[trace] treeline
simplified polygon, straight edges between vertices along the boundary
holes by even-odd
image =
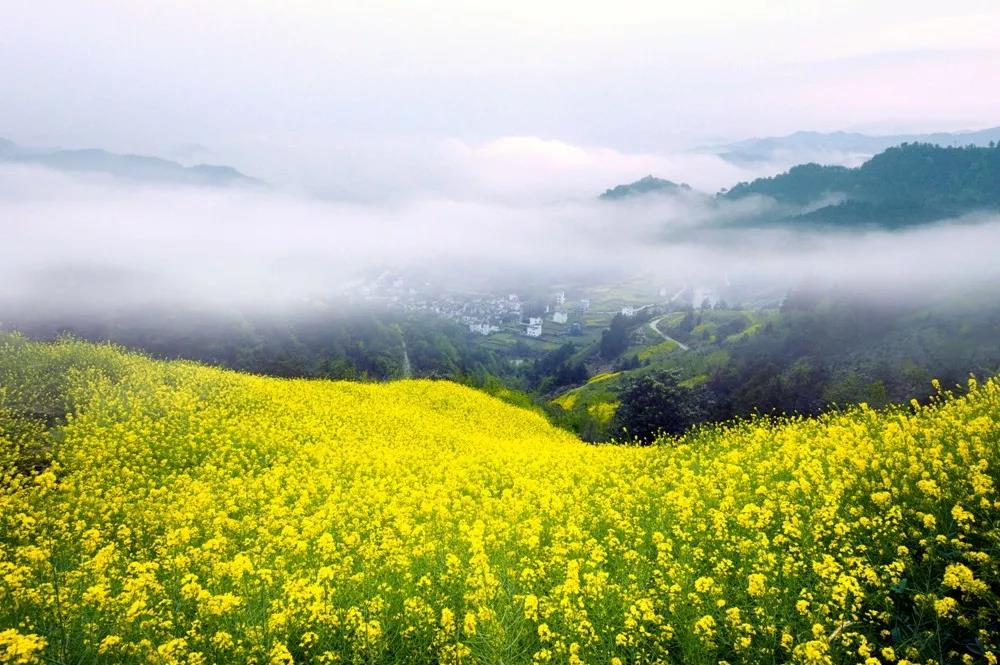
[[[51,317],[7,317],[2,326],[18,330],[35,339],[51,339],[64,335],[92,341],[110,341],[166,359],[183,358],[238,370],[277,376],[361,380],[384,380],[402,378],[408,371],[412,376],[484,381],[490,375],[505,376],[513,371],[507,362],[474,341],[464,326],[431,315],[411,315],[391,311],[354,308],[333,308],[317,312],[298,311],[280,314],[259,314],[230,311],[197,312],[162,309],[124,312],[116,315]]]
[[[3,313],[0,330],[17,331],[35,340],[51,340],[63,336],[98,342],[111,342],[164,359],[187,359],[246,372],[291,378],[318,378],[336,380],[381,381],[410,377],[445,379],[472,386],[507,402],[544,414],[556,425],[573,431],[577,424],[541,397],[561,387],[587,381],[587,367],[571,359],[577,348],[570,344],[551,354],[542,354],[529,364],[517,367],[508,358],[480,343],[483,338],[470,334],[466,326],[431,314],[407,313],[389,309],[344,306],[315,311],[298,309],[277,313],[151,309],[55,316]]]

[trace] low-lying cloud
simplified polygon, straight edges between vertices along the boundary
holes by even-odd
[[[261,137],[198,156],[201,161],[228,163],[278,186],[303,191],[325,198],[371,202],[402,201],[430,196],[455,200],[503,202],[517,204],[550,202],[593,198],[605,189],[650,175],[685,183],[708,194],[738,182],[776,174],[794,163],[795,157],[736,165],[707,150],[663,152],[638,152],[532,136],[504,136],[485,140],[397,138],[390,140],[375,137],[312,134]]]
[[[711,193],[762,171],[769,171],[769,165],[760,165],[752,170],[738,167],[713,154],[694,152],[665,154],[629,153],[605,147],[590,147],[534,137],[505,137],[477,144],[453,140],[441,144],[439,153],[449,172],[464,174],[463,189],[494,199],[517,201],[547,201],[573,199],[597,194],[614,185],[634,181],[648,174],[688,184],[701,191]]]
[[[741,226],[738,219],[766,216],[771,209],[765,199],[722,204],[708,197],[649,197],[617,203],[568,196],[541,201],[542,182],[531,196],[513,196],[527,179],[520,166],[525,146],[501,142],[473,148],[454,146],[458,160],[485,153],[496,167],[467,175],[497,185],[498,195],[451,197],[435,192],[392,203],[365,204],[330,201],[277,189],[205,189],[127,185],[109,178],[68,176],[36,168],[0,167],[0,218],[4,234],[0,249],[0,308],[27,307],[62,309],[165,302],[267,307],[312,298],[335,299],[384,270],[405,271],[458,290],[502,289],[519,282],[544,286],[550,283],[594,284],[642,274],[654,283],[681,284],[699,281],[765,284],[785,289],[808,277],[880,289],[923,289],[938,284],[995,280],[1000,272],[993,253],[1000,244],[1000,217],[980,217],[901,231],[839,232]],[[601,179],[635,167],[630,159],[545,144],[530,146],[543,158],[587,170],[596,162],[610,162]]]

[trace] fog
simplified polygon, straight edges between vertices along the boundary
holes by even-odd
[[[915,293],[946,283],[953,287],[996,280],[1000,271],[994,252],[1000,244],[1000,218],[977,216],[899,231],[842,232],[757,224],[785,212],[764,198],[722,203],[698,192],[676,197],[648,196],[621,202],[599,201],[595,195],[568,197],[579,190],[579,179],[549,199],[524,190],[525,174],[516,168],[498,169],[479,190],[471,187],[463,199],[432,192],[389,203],[342,202],[277,188],[219,189],[135,185],[100,176],[69,176],[41,168],[0,167],[0,215],[4,230],[0,253],[0,322],[5,311],[75,312],[122,306],[184,303],[189,306],[259,308],[286,307],[317,299],[329,302],[357,296],[364,283],[387,270],[406,274],[418,284],[465,292],[504,291],[516,287],[545,290],[554,284],[593,286],[639,276],[652,286],[728,282],[775,290],[789,289],[806,278],[888,294]]]

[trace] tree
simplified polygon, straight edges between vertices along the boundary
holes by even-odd
[[[703,420],[708,410],[710,400],[707,392],[703,389],[695,390],[681,386],[676,372],[671,370],[658,370],[633,379],[624,386],[620,394],[620,403],[612,422],[612,431],[619,440],[633,440],[646,444],[651,443],[664,434],[678,434],[694,424]]]
[[[531,387],[542,393],[547,393],[563,386],[585,383],[589,377],[586,367],[582,362],[573,360],[573,356],[577,349],[576,345],[572,343],[567,343],[535,360],[527,374]]]
[[[629,338],[629,319],[621,314],[616,314],[612,320],[609,329],[603,331],[600,343],[600,355],[606,359],[613,359],[627,349]]]
[[[636,369],[642,366],[642,362],[637,354],[634,354],[630,357],[623,358],[615,367],[615,371],[626,371]]]

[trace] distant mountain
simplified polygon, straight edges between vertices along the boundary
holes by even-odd
[[[857,168],[811,164],[797,166],[782,174],[736,185],[719,198],[734,200],[756,195],[768,197],[794,211],[784,220],[846,226],[871,225],[893,228],[928,222],[978,211],[1000,212],[1000,147],[943,147],[927,144],[904,144],[883,151]],[[817,209],[804,211],[802,207],[819,204]]]
[[[242,185],[258,185],[262,182],[252,178],[229,166],[201,164],[189,167],[172,161],[156,157],[127,154],[121,155],[98,149],[39,149],[20,146],[8,140],[0,138],[0,163],[28,164],[40,166],[64,172],[89,172],[109,174],[119,178],[140,182],[219,187]]]
[[[605,200],[619,200],[637,196],[652,194],[674,194],[693,191],[689,185],[683,183],[679,184],[649,175],[634,182],[614,187],[605,191],[599,198]]]
[[[862,158],[874,155],[890,147],[906,143],[923,143],[951,147],[974,145],[982,147],[988,146],[990,142],[1000,142],[1000,127],[975,131],[946,133],[881,135],[870,135],[840,131],[828,133],[802,131],[781,137],[754,138],[708,149],[727,161],[738,164],[781,161],[797,156],[812,160],[829,163],[842,160],[847,154]]]

